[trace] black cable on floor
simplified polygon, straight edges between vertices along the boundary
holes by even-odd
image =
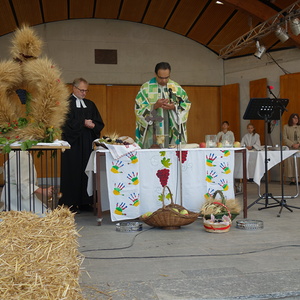
[[[132,241],[131,241],[130,245],[122,247],[116,248],[108,248],[96,249],[86,250],[80,251],[81,253],[88,252],[101,251],[105,251],[110,250],[108,251],[117,250],[127,249],[133,246],[134,242],[136,237],[141,234],[152,229],[154,229],[154,227],[152,228],[150,228],[142,231],[138,233],[134,236]]]
[[[257,253],[268,251],[281,248],[294,247],[300,247],[300,245],[280,245],[282,246],[277,246],[263,249],[244,252],[232,253],[212,254],[204,254],[184,255],[177,255],[171,256],[173,255],[167,256],[151,256],[131,257],[123,257],[125,256],[119,257],[85,257],[85,259],[101,259],[99,260],[106,259],[116,260],[127,259],[149,259],[170,258],[182,258],[203,257],[213,257],[232,256],[241,255]]]
[[[281,248],[294,247],[300,247],[300,245],[294,244],[296,245],[281,245],[263,249],[244,252],[229,253],[211,254],[202,254],[186,255],[164,256],[153,256],[131,257],[105,257],[84,257],[87,259],[141,259],[163,258],[176,258],[205,257],[212,257],[233,256],[258,253],[266,251],[268,251]],[[154,229],[154,227],[147,229],[140,232],[135,235],[132,240],[130,244],[127,246],[116,248],[102,248],[79,251],[82,253],[91,252],[102,251],[106,251],[121,250],[131,248],[134,244],[136,237],[143,233],[148,231]]]

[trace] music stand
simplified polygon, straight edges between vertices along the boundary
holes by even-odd
[[[258,210],[269,208],[276,206],[286,207],[285,208],[292,212],[292,211],[286,204],[285,200],[280,201],[273,196],[268,190],[268,161],[270,160],[267,156],[267,142],[268,126],[268,122],[272,120],[281,120],[281,116],[285,108],[288,104],[289,100],[287,99],[281,99],[259,98],[251,98],[244,114],[243,119],[248,120],[264,120],[265,122],[264,130],[265,134],[265,189],[265,193],[247,207],[248,209],[257,203],[262,204],[258,202],[262,199],[265,199],[264,207]],[[269,199],[273,199],[276,203],[269,203]]]

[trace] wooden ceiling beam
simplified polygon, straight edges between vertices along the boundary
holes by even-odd
[[[227,4],[237,9],[243,11],[248,14],[252,15],[256,17],[261,21],[265,21],[274,16],[278,12],[266,5],[261,2],[262,1],[256,0],[247,1],[243,0],[222,0],[223,4]]]

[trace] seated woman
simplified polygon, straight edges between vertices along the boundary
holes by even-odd
[[[222,131],[220,131],[217,135],[217,142],[221,142],[223,145],[227,143],[231,145],[233,145],[235,140],[234,134],[233,132],[229,130],[229,122],[227,121],[223,121],[222,126]]]
[[[47,200],[52,196],[54,191],[52,186],[47,188],[42,188],[37,185],[37,173],[33,161],[33,159],[29,151],[21,151],[15,152],[13,151],[9,153],[9,160],[5,162],[4,167],[5,184],[2,191],[1,198],[1,209],[7,210],[26,211],[31,211],[36,213],[41,216],[48,210],[48,204]]]
[[[294,113],[289,116],[288,124],[287,124],[283,126],[283,142],[284,142],[286,146],[288,146],[290,150],[300,149],[300,122],[298,113]],[[285,175],[290,178],[291,182],[290,183],[291,185],[295,185],[296,180],[294,159],[293,157],[289,157],[286,161],[285,166]],[[298,173],[299,173],[300,168],[299,160],[297,157],[297,161]]]
[[[250,122],[247,126],[248,133],[246,133],[243,137],[241,141],[241,146],[245,146],[248,150],[261,150],[260,134],[256,133],[254,125],[251,123]]]

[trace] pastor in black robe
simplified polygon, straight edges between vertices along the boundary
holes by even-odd
[[[76,98],[72,94],[69,99],[69,112],[65,123],[62,129],[62,138],[71,145],[71,149],[67,149],[62,155],[61,160],[61,178],[60,189],[62,196],[59,201],[59,205],[66,205],[74,209],[71,210],[84,209],[91,205],[93,202],[92,196],[88,196],[87,191],[87,182],[88,178],[85,171],[92,149],[94,140],[100,137],[100,131],[104,128],[104,124],[100,114],[96,106],[93,101],[84,98],[83,100],[87,108],[83,108],[80,104],[80,108],[76,108]],[[91,119],[95,125],[93,129],[90,129],[84,126],[85,119]]]

